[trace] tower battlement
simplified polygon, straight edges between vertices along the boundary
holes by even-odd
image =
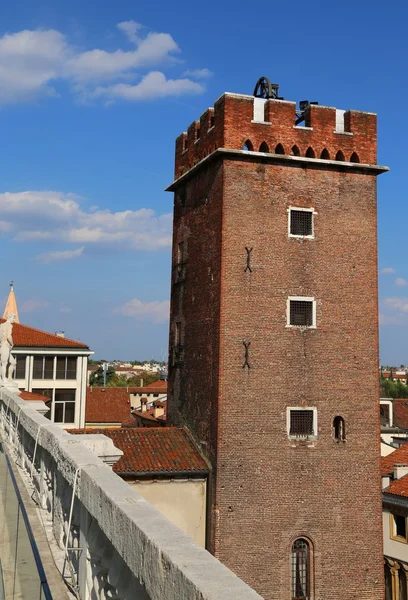
[[[195,165],[217,149],[221,148],[307,157],[313,159],[332,160],[351,163],[376,164],[377,152],[376,114],[351,110],[345,111],[330,107],[310,104],[306,110],[304,126],[296,125],[296,103],[283,100],[257,98],[247,95],[224,93],[215,103],[213,108],[209,108],[201,115],[200,120],[194,121],[176,140],[175,178],[180,177]]]

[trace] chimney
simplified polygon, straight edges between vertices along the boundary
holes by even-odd
[[[386,489],[390,484],[390,477],[388,476],[382,476],[382,490]]]
[[[399,479],[403,477],[408,474],[408,464],[406,463],[398,463],[394,464],[394,479]]]
[[[144,384],[143,378],[140,378],[140,387],[143,387],[143,382]]]
[[[163,404],[161,401],[157,401],[157,400],[153,402],[153,408],[154,406],[153,415],[155,419],[164,415],[164,409]]]
[[[63,331],[57,331],[56,330],[55,335],[61,338],[65,338],[65,332]]]
[[[148,401],[146,397],[142,397],[141,400],[141,411],[142,413],[146,412],[147,408],[147,403]]]

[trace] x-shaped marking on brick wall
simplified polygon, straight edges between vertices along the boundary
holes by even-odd
[[[250,363],[249,362],[249,348],[251,344],[251,341],[243,341],[244,349],[245,347],[244,361],[243,368],[248,367],[249,370],[251,367]]]
[[[252,246],[251,248],[245,247],[245,249],[247,253],[246,262],[246,266],[244,270],[244,272],[248,271],[252,273],[251,262],[251,254],[253,250]]]

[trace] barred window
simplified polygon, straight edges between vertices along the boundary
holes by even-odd
[[[313,210],[306,210],[290,209],[289,214],[289,229],[290,235],[306,237],[307,236],[313,236]]]
[[[314,409],[290,409],[290,414],[289,433],[290,437],[305,438],[315,435],[314,424]]]
[[[291,560],[292,564],[292,600],[309,600],[310,596],[310,546],[308,541],[303,538],[299,538],[293,543]]]
[[[289,325],[296,326],[304,326],[309,327],[314,326],[313,304],[313,300],[309,300],[291,299],[290,304]]]

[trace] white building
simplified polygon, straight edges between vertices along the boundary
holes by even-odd
[[[50,420],[61,425],[65,428],[76,428],[85,426],[85,415],[88,357],[92,353],[86,344],[66,338],[61,334],[51,334],[19,323],[17,307],[13,287],[11,286],[9,297],[7,301],[4,317],[11,313],[16,314],[17,318],[13,328],[13,336],[14,346],[12,351],[17,361],[14,377],[20,390],[38,393],[50,398],[50,409],[47,415]]]

